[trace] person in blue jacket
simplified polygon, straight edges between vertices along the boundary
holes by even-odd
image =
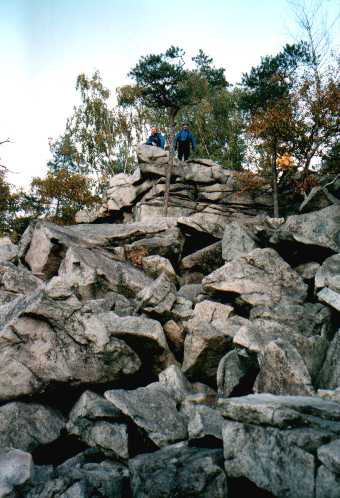
[[[165,144],[165,140],[163,136],[159,131],[158,133],[157,127],[153,127],[155,126],[151,127],[151,134],[148,138],[146,142],[147,145],[157,146],[163,149],[164,149]]]
[[[174,143],[174,147],[178,152],[178,160],[187,160],[190,155],[190,144],[193,152],[196,146],[196,141],[191,131],[190,131],[187,123],[182,123],[182,128],[176,135]]]

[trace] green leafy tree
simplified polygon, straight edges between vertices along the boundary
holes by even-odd
[[[166,111],[168,120],[168,137],[170,158],[168,167],[164,214],[167,214],[169,195],[169,188],[174,154],[173,145],[175,133],[176,117],[179,111],[185,107],[199,102],[207,93],[210,87],[224,87],[227,83],[224,77],[224,70],[215,68],[211,66],[212,61],[201,51],[194,60],[196,68],[192,70],[185,68],[184,53],[182,49],[172,46],[165,53],[148,55],[141,58],[135,67],[130,71],[129,75],[135,82],[135,100],[139,100],[145,107]],[[122,105],[125,100],[121,99]]]
[[[248,134],[256,141],[256,146],[264,160],[264,167],[271,171],[273,194],[274,217],[279,217],[277,160],[281,154],[288,151],[294,135],[290,130],[294,130],[293,121],[293,107],[291,99],[291,92],[301,64],[309,64],[310,56],[306,42],[302,42],[293,45],[286,45],[280,53],[275,56],[267,56],[262,58],[259,66],[251,69],[249,73],[243,75],[242,82],[245,91],[242,104],[249,116]]]

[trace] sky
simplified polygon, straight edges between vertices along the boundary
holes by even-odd
[[[164,52],[171,44],[185,49],[188,60],[201,49],[214,59],[215,66],[226,68],[225,76],[230,83],[237,83],[244,72],[260,63],[261,56],[277,53],[287,43],[292,43],[297,32],[294,16],[286,0],[96,0],[0,0],[0,43],[1,65],[0,90],[0,141],[10,138],[11,142],[0,146],[0,164],[5,164],[10,171],[8,178],[14,185],[26,187],[34,176],[46,175],[46,164],[50,156],[48,142],[50,137],[55,140],[64,131],[67,117],[71,115],[73,107],[77,102],[75,83],[79,73],[90,75],[96,70],[100,70],[104,85],[114,92],[116,87],[128,83],[127,73],[144,54]],[[340,0],[323,0],[325,9],[332,19],[340,9]]]

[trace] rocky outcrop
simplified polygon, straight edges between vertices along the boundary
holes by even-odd
[[[168,218],[162,218],[168,151],[143,145],[139,151],[139,166],[133,175],[120,174],[113,177],[102,203],[90,212],[79,213],[78,220],[86,223],[60,227],[41,219],[29,226],[16,248],[7,238],[0,241],[0,496],[36,498],[134,498],[189,497],[224,498],[244,495],[301,498],[327,498],[340,496],[339,442],[340,438],[339,283],[339,205],[282,219],[269,218],[271,202],[268,191],[240,189],[238,172],[226,170],[209,160],[175,161],[172,176]]]

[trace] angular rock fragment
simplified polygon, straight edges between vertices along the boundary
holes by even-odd
[[[243,255],[247,254],[259,246],[254,239],[254,236],[251,236],[244,227],[237,222],[232,222],[227,224],[225,228],[222,243],[222,254],[223,260],[228,262],[238,258]]]
[[[290,268],[290,266],[272,249],[256,249],[245,256],[240,257],[227,264],[204,278],[202,285],[204,290],[208,293],[214,293],[218,292],[239,294],[243,301],[252,305],[271,305],[285,302],[296,303],[302,303],[305,299],[307,295],[307,287],[300,276]]]
[[[4,498],[7,497],[16,496],[15,490],[16,492],[19,487],[29,482],[33,476],[33,464],[32,457],[30,454],[17,449],[9,448],[0,448],[0,496]]]
[[[163,447],[175,442],[186,439],[187,435],[187,429],[184,417],[177,410],[175,401],[171,396],[166,388],[158,383],[154,383],[147,386],[130,391],[118,390],[113,390],[105,392],[105,396],[109,401],[125,415],[131,419],[136,425],[145,431],[150,439],[159,447]]]
[[[171,498],[175,497],[228,498],[226,477],[223,468],[223,461],[222,450],[189,448],[187,443],[178,443],[150,454],[140,455],[129,461],[131,476],[132,498]]]

